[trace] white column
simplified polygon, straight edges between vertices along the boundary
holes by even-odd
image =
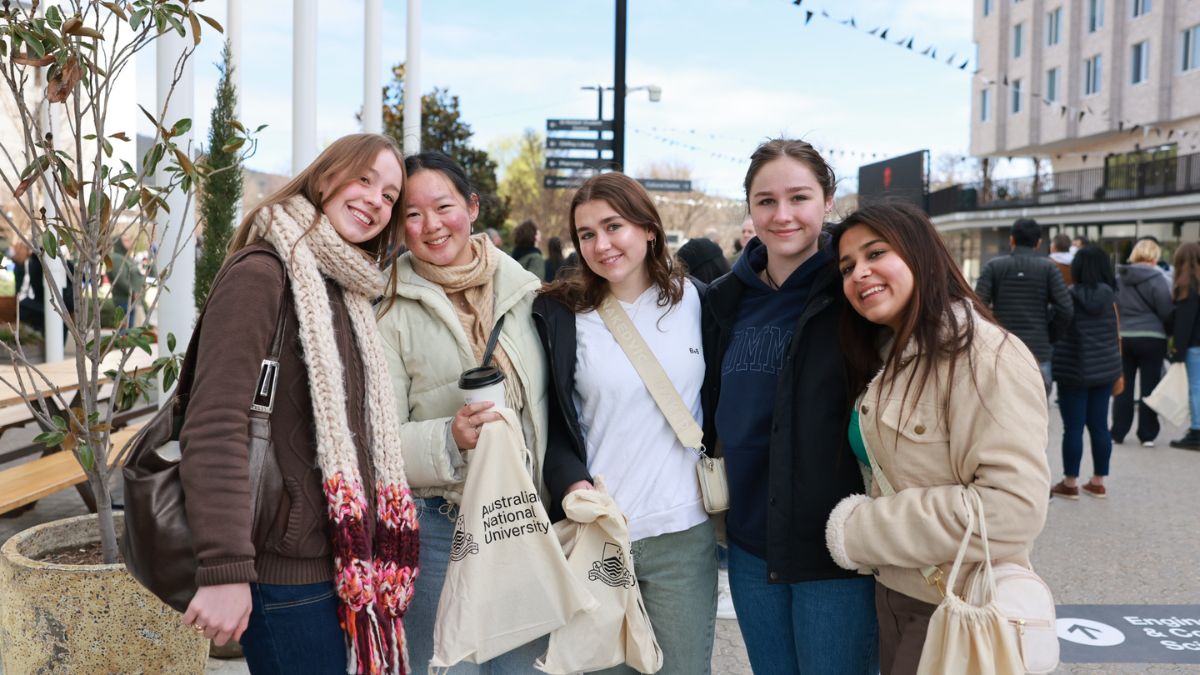
[[[362,120],[363,132],[382,133],[382,128],[382,0],[365,0],[364,23],[364,86]]]
[[[66,281],[66,269],[62,262],[60,252],[56,251],[53,259],[46,255],[42,280],[31,279],[31,284],[43,283],[44,342],[45,358],[46,363],[64,360],[64,346],[63,342],[64,324],[61,316],[56,309],[52,299],[52,287],[63,288]],[[39,116],[39,136],[44,137],[47,132],[53,132],[56,139],[58,135],[53,126],[49,100],[43,100]],[[46,180],[43,196],[43,204],[46,222],[52,222],[58,217],[51,193],[54,184],[53,180]],[[35,246],[41,242],[34,241]]]
[[[167,337],[170,332],[176,337],[176,349],[182,351],[189,342],[196,314],[193,295],[195,267],[194,215],[184,190],[177,189],[168,197],[169,213],[159,212],[158,229],[161,235],[152,239],[158,244],[157,255],[151,259],[160,276],[170,264],[169,276],[158,290],[161,295],[157,302],[159,354],[168,354]],[[173,31],[166,31],[156,42],[157,110],[163,111],[180,55],[192,45],[192,37],[181,37]],[[194,84],[192,63],[190,58],[183,68],[180,78],[173,91],[162,122],[168,128],[181,118],[194,118]],[[182,151],[191,152],[193,131],[172,139]],[[156,177],[158,184],[165,185],[171,175],[161,171]]]
[[[406,64],[403,94],[404,98],[403,148],[405,156],[420,153],[421,131],[421,92],[420,75],[421,71],[420,52],[420,0],[407,0],[407,17]]]
[[[294,0],[293,33],[293,98],[292,102],[293,120],[292,176],[296,175],[315,159],[317,154],[316,103],[317,0]]]
[[[234,114],[240,121],[242,109],[242,100],[244,93],[241,88],[242,21],[241,0],[227,0],[227,14],[225,28],[225,33],[230,49],[230,64],[233,69],[232,82],[237,93],[237,97]]]

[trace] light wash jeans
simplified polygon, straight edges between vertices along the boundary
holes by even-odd
[[[434,650],[433,636],[439,601],[447,570],[455,520],[459,509],[440,498],[417,498],[416,502],[420,532],[420,568],[413,599],[403,621],[406,632],[411,673],[425,673]],[[547,652],[548,640],[547,635],[482,664],[460,663],[447,671],[451,675],[471,674],[498,675],[537,673],[533,662]]]
[[[879,672],[878,642],[879,638],[875,604],[875,582],[873,577],[809,581],[787,584],[769,584],[766,561],[731,543],[729,549],[731,590],[741,632],[744,639],[753,673],[764,675],[874,675]]]
[[[664,658],[664,665],[657,675],[706,675],[710,673],[715,628],[717,563],[716,540],[711,520],[681,532],[670,533],[631,542],[631,550],[635,571],[645,607]],[[598,672],[606,675],[635,675],[637,671],[624,665]]]
[[[1191,418],[1191,424],[1190,429],[1200,431],[1200,346],[1188,348],[1185,358],[1185,362],[1188,379],[1190,414]]]

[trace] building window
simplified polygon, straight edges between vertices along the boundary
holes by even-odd
[[[992,0],[983,0],[982,5],[982,13],[984,17],[989,16],[992,12]]]
[[[1046,14],[1046,42],[1047,46],[1053,46],[1059,44],[1061,33],[1062,7],[1059,7]]]
[[[1088,33],[1095,32],[1103,27],[1104,9],[1104,0],[1087,0],[1088,4]]]
[[[1060,69],[1056,67],[1047,71],[1046,75],[1045,100],[1052,103],[1057,102],[1058,98],[1059,77]]]
[[[1021,110],[1022,88],[1022,81],[1019,79],[1014,79],[1012,83],[1011,91],[1012,95],[1012,105],[1011,112],[1014,114],[1018,114]]]
[[[1149,56],[1148,41],[1143,41],[1133,45],[1131,52],[1131,80],[1132,84],[1139,84],[1149,79]]]
[[[1131,0],[1131,5],[1132,15],[1134,18],[1142,16],[1150,12],[1151,10],[1151,0]]]
[[[1023,51],[1023,24],[1018,24],[1013,27],[1013,58],[1020,58]]]
[[[1102,65],[1101,55],[1096,55],[1091,58],[1086,60],[1084,64],[1085,75],[1084,82],[1084,96],[1098,94],[1101,90]]]
[[[1198,49],[1198,42],[1200,42],[1200,25],[1196,25],[1182,32],[1182,54],[1181,71],[1189,71],[1200,68],[1200,49]]]
[[[987,122],[990,116],[991,94],[990,90],[984,88],[980,93],[980,122]]]

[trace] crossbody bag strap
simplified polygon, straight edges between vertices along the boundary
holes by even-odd
[[[598,306],[597,311],[611,334],[629,359],[660,410],[685,448],[690,449],[703,458],[707,455],[703,443],[703,433],[657,359],[619,302],[610,293]]]
[[[881,492],[885,496],[891,496],[897,494],[885,473],[881,469],[878,463],[865,434],[862,434],[860,429],[860,434],[865,452],[868,458],[873,477],[878,484]],[[945,587],[943,583],[944,573],[936,566],[929,566],[919,569],[928,584],[937,586],[944,596],[945,594]],[[854,405],[857,409],[861,410],[861,403],[866,394],[864,393],[859,396]]]

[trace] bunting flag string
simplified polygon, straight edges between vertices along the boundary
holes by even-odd
[[[743,145],[749,149],[756,147],[767,139],[766,137],[754,140],[741,137],[687,128],[660,127],[652,126],[648,130],[653,133],[666,134],[682,134],[693,137],[716,141],[726,140],[733,141]],[[818,143],[812,143],[813,147],[819,151],[823,156],[864,159],[885,159],[891,155],[885,152],[873,152],[847,149]],[[749,162],[749,151],[746,156],[739,161]]]

